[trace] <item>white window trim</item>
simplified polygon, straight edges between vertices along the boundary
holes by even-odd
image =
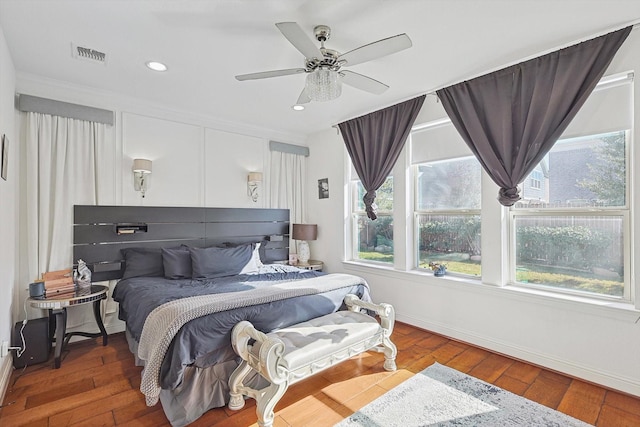
[[[344,250],[344,255],[343,259],[352,262],[362,263],[384,268],[390,266],[395,266],[397,261],[396,250],[397,245],[396,236],[397,231],[396,226],[396,217],[394,213],[397,210],[396,205],[396,166],[401,163],[402,152],[396,165],[392,171],[394,178],[394,190],[393,211],[378,211],[378,216],[390,216],[393,218],[394,248],[394,264],[372,260],[367,260],[358,258],[358,248],[356,243],[358,240],[358,229],[356,226],[356,216],[366,214],[365,210],[356,210],[357,202],[357,183],[361,179],[352,176],[352,168],[350,162],[350,158],[345,147],[345,176],[347,179],[345,195],[345,235],[350,237],[345,239]],[[405,235],[404,231],[399,235]]]
[[[628,323],[640,323],[640,308],[636,308],[633,304],[620,301],[606,301],[574,295],[563,294],[536,289],[510,286],[495,286],[488,284],[484,278],[482,282],[472,279],[456,277],[448,275],[436,278],[431,273],[414,270],[408,271],[399,271],[391,266],[374,266],[368,263],[353,261],[343,261],[342,265],[346,272],[364,276],[373,275],[394,280],[400,280],[414,283],[418,287],[423,286],[427,289],[430,287],[439,286],[461,290],[465,292],[473,292],[483,295],[493,295],[497,298],[511,298],[520,302],[541,304],[561,310],[606,317]]]
[[[567,308],[574,311],[595,314],[640,324],[640,280],[636,280],[634,265],[640,265],[640,233],[634,233],[634,224],[640,224],[640,184],[629,188],[629,230],[624,233],[630,247],[625,274],[629,274],[629,287],[631,303],[622,301],[612,301],[546,291],[539,289],[516,287],[509,283],[510,264],[501,261],[510,256],[509,246],[511,237],[509,215],[510,209],[500,205],[497,200],[498,187],[483,169],[482,174],[481,222],[483,235],[493,237],[482,239],[482,277],[481,282],[476,279],[448,276],[434,279],[431,273],[413,270],[408,263],[416,257],[413,239],[415,226],[412,213],[414,206],[413,196],[414,190],[410,171],[411,157],[407,148],[410,144],[410,137],[400,158],[404,160],[403,164],[394,168],[394,178],[397,182],[403,179],[409,182],[402,196],[402,205],[407,208],[401,215],[394,212],[394,238],[404,233],[406,243],[404,256],[398,251],[399,245],[395,245],[394,259],[405,258],[404,266],[397,262],[392,266],[385,263],[371,263],[352,259],[353,248],[350,191],[344,191],[344,244],[343,265],[347,271],[386,276],[401,280],[411,280],[418,284],[430,284],[433,279],[442,286],[460,285],[471,291],[488,292],[492,290],[498,295],[509,295],[522,301],[527,301],[532,297],[551,306]],[[627,145],[629,166],[627,170],[629,187],[634,183],[635,168],[640,168],[640,151],[634,148],[635,139],[633,129]],[[610,85],[625,84],[624,79],[633,78],[633,71],[604,76],[596,91]],[[448,117],[414,125],[413,131],[436,125],[445,125],[451,121]],[[350,184],[350,157],[344,147],[345,187]],[[640,100],[640,94],[631,82],[635,106]],[[640,120],[640,109],[635,108],[633,122],[637,124]],[[399,195],[394,192],[394,210],[399,206]]]
[[[411,192],[413,221],[413,226],[411,231],[413,256],[410,260],[410,265],[408,269],[414,269],[418,271],[427,271],[428,269],[420,267],[419,262],[419,215],[425,215],[460,216],[472,216],[476,215],[480,217],[482,226],[482,208],[472,209],[465,208],[461,209],[417,209],[418,203],[418,196],[417,192],[418,186],[418,175],[417,171],[419,166],[424,163],[411,164],[410,174],[413,179],[411,180],[413,185]],[[476,277],[460,273],[451,272],[447,275],[480,280],[481,276]],[[473,157],[472,153],[470,156],[454,157],[437,160],[437,162],[445,162],[464,158]],[[434,126],[442,126],[441,120]],[[480,165],[481,182],[483,170]],[[421,129],[428,128],[424,125]]]
[[[608,301],[614,301],[631,304],[633,287],[630,281],[631,275],[629,225],[630,223],[628,210],[615,210],[610,208],[594,209],[589,209],[588,212],[582,209],[556,209],[552,208],[542,209],[523,209],[511,209],[509,213],[509,281],[508,285],[518,288],[525,288],[536,289],[550,293],[554,293],[572,295],[577,297]],[[596,216],[600,217],[605,216],[623,217],[623,261],[625,266],[623,279],[624,281],[624,291],[622,297],[616,297],[603,294],[588,293],[579,291],[573,291],[569,289],[557,288],[542,285],[521,283],[515,280],[516,272],[516,260],[515,219],[518,217],[526,217],[529,216],[579,216],[583,217]]]

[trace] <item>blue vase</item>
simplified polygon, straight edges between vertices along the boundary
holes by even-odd
[[[439,266],[438,268],[434,270],[434,276],[439,277],[441,277],[445,275],[446,271],[446,267],[444,266]]]

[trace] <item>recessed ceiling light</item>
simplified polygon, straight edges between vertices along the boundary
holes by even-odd
[[[306,108],[302,105],[296,104],[297,105],[293,105],[291,108],[296,111],[301,111],[305,109]]]
[[[154,61],[150,61],[146,63],[147,67],[152,70],[161,72],[166,71],[167,71],[168,67],[164,64],[160,62]]]

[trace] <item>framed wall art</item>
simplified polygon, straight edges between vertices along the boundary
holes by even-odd
[[[319,199],[325,199],[329,198],[329,189],[328,178],[324,178],[318,180]]]
[[[1,142],[1,151],[0,174],[1,178],[6,181],[7,180],[8,162],[8,149],[9,141],[5,134],[3,134]]]

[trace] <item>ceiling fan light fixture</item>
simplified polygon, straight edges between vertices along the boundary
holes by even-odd
[[[341,94],[342,83],[340,79],[337,71],[325,68],[317,68],[317,69],[307,74],[306,78],[305,89],[307,94],[312,101],[320,102],[329,101],[338,98]]]

